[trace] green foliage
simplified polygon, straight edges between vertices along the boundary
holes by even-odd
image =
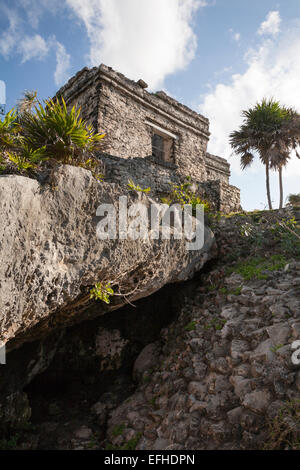
[[[284,346],[283,344],[280,344],[276,345],[270,348],[270,351],[274,353],[275,353]]]
[[[300,450],[300,400],[295,399],[288,402],[282,407],[278,414],[274,419],[269,421],[269,436],[265,445],[264,446],[264,450]]]
[[[285,166],[293,149],[297,152],[297,148],[300,140],[300,116],[293,110],[280,105],[279,101],[263,99],[261,103],[257,103],[255,107],[243,111],[242,115],[244,118],[243,125],[237,130],[230,134],[230,143],[236,155],[240,156],[241,167],[243,170],[252,164],[257,153],[262,163],[266,166],[266,184],[269,208],[272,209],[269,179],[269,169],[272,168],[279,171],[280,181],[280,208],[282,207],[283,201],[282,176],[282,167]]]
[[[18,102],[17,107],[19,115],[24,113],[25,112],[32,112],[33,107],[37,105],[38,103],[37,95],[37,91],[30,91],[26,90],[23,94],[23,96]]]
[[[186,325],[184,329],[188,332],[193,331],[196,329],[196,321],[191,321],[190,323]]]
[[[296,221],[294,217],[287,220],[283,222],[278,221],[271,227],[271,231],[275,241],[280,245],[281,251],[290,256],[300,256],[300,239],[296,237],[300,235],[298,226]]]
[[[91,127],[80,116],[80,110],[75,107],[68,111],[64,100],[57,101],[49,100],[43,105],[37,101],[36,92],[25,92],[23,99],[18,102],[18,115],[15,110],[11,110],[0,123],[0,160],[0,171],[25,173],[36,169],[42,164],[49,160],[78,165],[91,170],[95,177],[100,180],[104,177],[97,170],[99,163],[94,155],[95,151],[102,149],[104,134],[96,134]]]
[[[151,189],[150,187],[143,189],[138,185],[136,185],[131,179],[128,181],[128,185],[127,185],[129,190],[144,193],[148,193],[152,190]]]
[[[240,286],[234,289],[230,290],[225,287],[220,288],[219,291],[221,294],[226,295],[233,295],[237,296],[241,294],[242,286]]]
[[[90,291],[90,299],[100,300],[107,304],[111,303],[110,302],[110,297],[114,296],[114,290],[110,287],[110,283],[104,284],[100,282],[99,282],[95,284],[95,285]]]
[[[135,450],[137,445],[139,442],[142,436],[142,432],[138,432],[135,437],[131,438],[128,442],[125,443],[121,446],[115,446],[111,444],[110,443],[106,445],[105,450]]]
[[[226,324],[227,320],[222,318],[217,317],[213,317],[212,320],[207,323],[204,327],[205,330],[214,329],[217,331],[221,330],[224,326]]]
[[[234,289],[231,291],[230,290],[230,294],[237,296],[241,294],[242,286],[241,286],[239,287],[238,287]]]
[[[289,109],[281,106],[278,101],[263,99],[261,103],[257,103],[254,107],[242,112],[244,120],[243,124],[238,131],[235,131],[230,134],[230,143],[236,154],[241,156],[241,167],[244,169],[252,164],[254,157],[253,152],[257,152],[264,165],[268,159],[267,152],[272,146],[276,138],[276,134],[287,120],[291,118],[293,112]]]
[[[3,120],[0,120],[0,150],[4,150],[13,148],[16,143],[16,136],[19,129],[19,126],[16,119],[17,115],[14,109],[10,110],[5,116]]]
[[[81,163],[86,161],[86,156],[91,154],[99,148],[104,135],[94,133],[92,127],[84,122],[80,116],[80,110],[74,106],[69,112],[63,97],[60,101],[47,100],[44,107],[40,102],[35,108],[35,112],[31,113],[27,112],[23,113],[20,119],[21,130],[27,142],[34,150],[46,146],[46,152],[48,156],[64,163],[70,163],[74,162]]]
[[[8,153],[8,157],[11,162],[15,165],[18,171],[28,170],[29,169],[34,168],[34,165],[28,161],[27,162],[26,158],[14,153]]]
[[[144,384],[150,383],[151,381],[151,376],[152,372],[151,371],[150,375],[144,375],[142,381]]]
[[[216,290],[217,288],[218,287],[214,284],[212,284],[208,286],[207,289],[208,292],[212,292]]]
[[[294,218],[283,220],[275,218],[269,210],[269,214],[267,214],[263,211],[261,212],[246,214],[251,217],[251,219],[239,225],[241,236],[247,238],[256,251],[262,250],[272,242],[277,245],[279,250],[287,256],[300,256],[300,231]]]
[[[260,280],[269,278],[268,277],[267,271],[277,271],[285,267],[287,263],[287,259],[282,255],[274,255],[267,259],[262,257],[254,257],[242,262],[238,263],[232,268],[228,268],[228,274],[234,272],[240,274],[245,280],[260,279]]]
[[[0,451],[7,450],[16,450],[18,445],[18,443],[20,436],[17,434],[7,439],[1,439],[0,442]]]
[[[228,289],[225,287],[221,288],[220,287],[219,292],[224,295],[228,295]]]
[[[149,400],[149,404],[154,408],[156,407],[156,399],[157,398],[153,397]]]
[[[112,430],[112,435],[115,437],[122,435],[125,429],[125,424],[121,424],[119,425],[115,425]]]
[[[131,438],[128,442],[123,445],[121,450],[135,450],[137,445],[139,442],[142,436],[142,433],[140,432],[138,432],[135,437]]]
[[[288,197],[288,202],[293,205],[298,206],[300,205],[300,193],[296,194],[290,194]]]
[[[46,147],[39,148],[34,150],[25,142],[21,142],[17,152],[7,152],[7,156],[10,161],[15,165],[18,171],[22,172],[23,170],[27,170],[31,169],[36,168],[36,166],[48,159],[46,155],[45,156],[46,151]]]
[[[185,182],[181,184],[177,185],[172,183],[172,188],[170,194],[166,197],[160,198],[162,203],[170,205],[175,204],[179,204],[183,207],[185,205],[191,205],[193,210],[195,210],[197,205],[204,205],[204,211],[208,212],[210,209],[209,203],[197,196],[192,190],[191,178],[187,177]]]

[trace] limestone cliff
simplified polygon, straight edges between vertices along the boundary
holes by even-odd
[[[186,240],[153,240],[149,237],[144,240],[112,240],[100,241],[96,235],[97,218],[96,211],[99,204],[110,203],[117,208],[120,196],[128,195],[128,205],[136,200],[137,196],[113,184],[98,181],[89,171],[74,166],[61,166],[52,177],[51,181],[42,185],[36,180],[14,175],[0,177],[0,218],[2,222],[0,228],[0,304],[1,320],[0,342],[19,344],[25,339],[31,340],[60,327],[118,308],[125,303],[150,295],[168,283],[187,280],[200,270],[210,256],[214,242],[213,233],[205,228],[205,245],[201,251],[186,251]],[[102,280],[118,284],[118,292],[126,294],[116,296],[110,306],[93,302],[89,298],[89,291],[94,284]],[[149,207],[151,200],[143,195],[143,201]]]

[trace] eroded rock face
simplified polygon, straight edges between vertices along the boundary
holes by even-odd
[[[205,245],[201,251],[186,251],[186,240],[114,240],[100,241],[96,236],[96,227],[99,220],[96,216],[96,208],[103,203],[112,203],[117,208],[120,196],[128,195],[128,205],[140,198],[149,206],[151,200],[135,193],[126,194],[119,186],[97,181],[88,170],[70,166],[61,166],[54,174],[49,184],[42,185],[36,180],[14,175],[0,177],[0,256],[1,260],[0,271],[0,341],[16,346],[26,339],[35,339],[55,328],[62,327],[120,307],[126,301],[123,296],[114,297],[109,307],[100,302],[95,305],[89,298],[90,287],[102,280],[118,282],[121,293],[130,293],[127,300],[132,301],[150,295],[166,284],[189,279],[199,270],[211,255],[214,244],[213,233],[205,228]]]

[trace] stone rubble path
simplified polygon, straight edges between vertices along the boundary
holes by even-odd
[[[293,262],[286,272],[273,272],[268,280],[245,281],[241,276],[234,274],[224,280],[227,294],[216,290],[207,293],[207,285],[200,285],[193,298],[187,298],[178,320],[161,334],[159,359],[154,355],[151,368],[151,347],[137,391],[111,413],[106,436],[107,448],[124,448],[137,440],[136,449],[164,450],[239,449],[261,449],[269,436],[268,422],[272,421],[287,402],[300,399],[300,369],[291,363],[291,343],[300,338],[300,263]]]

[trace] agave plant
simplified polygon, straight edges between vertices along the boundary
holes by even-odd
[[[75,105],[69,112],[63,97],[60,101],[47,100],[44,107],[40,102],[35,108],[35,112],[32,113],[26,112],[22,114],[20,121],[22,135],[30,147],[35,150],[45,147],[45,152],[48,157],[66,163],[82,163],[92,156],[94,152],[102,147],[102,140],[106,134],[95,134],[92,127],[85,122],[80,116],[80,109],[76,109]]]

